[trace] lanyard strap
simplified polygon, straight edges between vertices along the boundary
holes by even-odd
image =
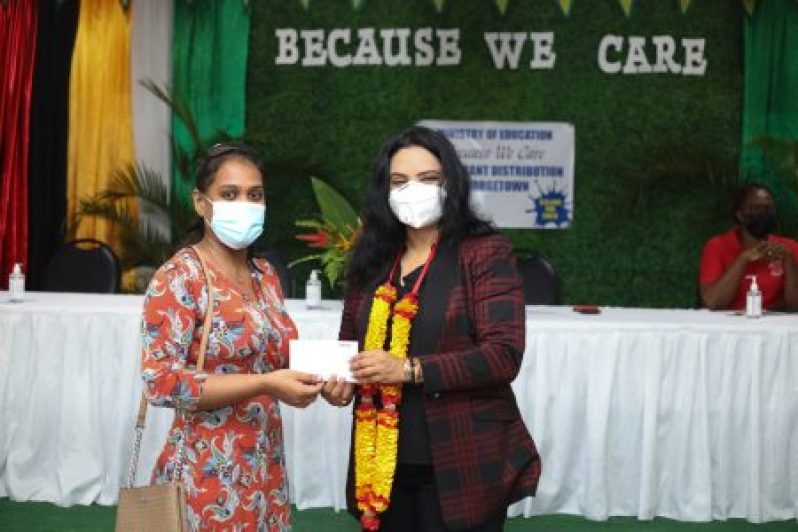
[[[438,247],[438,240],[432,246],[429,254],[423,266],[422,270],[411,291],[413,296],[417,296],[422,283],[427,274],[429,268],[436,255]],[[401,251],[396,258],[387,280],[385,284],[390,284],[400,264],[403,253]]]

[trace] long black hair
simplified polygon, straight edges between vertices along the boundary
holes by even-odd
[[[266,179],[262,160],[255,149],[243,143],[223,143],[215,145],[209,149],[201,160],[195,174],[195,188],[205,195],[212,184],[216,174],[225,162],[231,159],[241,159],[247,161],[258,169],[262,180]],[[184,243],[186,246],[198,243],[203,239],[205,230],[205,221],[198,215],[196,220],[188,229]]]
[[[441,164],[443,176],[443,186],[446,193],[440,225],[440,242],[458,244],[463,238],[495,231],[491,225],[477,216],[470,204],[470,178],[453,145],[443,134],[425,127],[415,126],[401,132],[387,140],[376,157],[361,216],[363,227],[352,252],[347,277],[349,289],[365,289],[378,282],[386,275],[394,259],[406,244],[405,226],[394,215],[389,204],[391,159],[397,151],[410,147],[421,147],[433,154]]]

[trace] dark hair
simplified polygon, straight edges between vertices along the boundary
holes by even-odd
[[[734,193],[731,214],[733,220],[736,225],[741,223],[737,216],[737,212],[740,210],[750,194],[758,190],[766,191],[775,202],[775,196],[772,190],[766,185],[759,183],[747,183],[739,186]]]
[[[262,160],[254,148],[241,143],[222,143],[216,144],[207,151],[200,162],[195,175],[195,188],[202,193],[206,193],[213,182],[216,174],[225,162],[232,159],[242,159],[250,163],[258,169],[262,179],[266,179]],[[201,241],[204,236],[205,226],[204,220],[198,216],[196,222],[190,226],[183,245],[192,245]]]
[[[349,289],[365,289],[378,282],[387,274],[393,260],[405,245],[406,238],[405,227],[394,215],[389,204],[391,159],[398,150],[410,147],[420,147],[429,151],[440,161],[443,175],[443,186],[446,193],[440,225],[440,243],[448,242],[456,244],[466,237],[493,232],[492,226],[475,214],[470,204],[470,178],[453,145],[443,134],[425,127],[416,126],[405,130],[386,141],[374,161],[372,175],[367,191],[361,218],[363,222],[362,231],[355,244],[350,260],[347,280]]]

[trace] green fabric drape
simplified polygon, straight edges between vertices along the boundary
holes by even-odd
[[[241,137],[245,127],[245,86],[251,15],[250,8],[241,0],[213,0],[198,2],[179,0],[175,3],[173,43],[173,96],[185,101],[195,117],[200,138],[206,142],[223,132],[231,137]],[[188,129],[173,115],[172,124],[175,143],[190,154],[195,149]],[[193,173],[188,176],[188,181],[182,179],[176,166],[172,181],[172,197],[189,199],[193,183]]]
[[[783,209],[793,214],[798,213],[795,176],[785,169],[784,162],[798,157],[798,62],[798,3],[794,0],[770,0],[758,3],[752,17],[745,16],[745,66],[742,152],[741,157],[741,177],[746,182],[762,182],[772,187]]]

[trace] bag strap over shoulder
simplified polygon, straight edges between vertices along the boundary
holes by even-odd
[[[196,254],[200,262],[205,280],[205,284],[207,289],[207,305],[204,320],[196,369],[198,372],[203,370],[209,336],[212,325],[213,310],[215,299],[215,294],[205,259],[203,255],[196,246],[191,246],[192,251]],[[138,429],[144,429],[148,403],[143,393],[140,402],[138,414],[135,427]]]
[[[207,303],[196,369],[198,372],[203,370],[210,330],[212,326],[212,320],[215,297],[212,283],[206,263],[202,254],[196,246],[191,246],[191,248],[198,258],[200,262],[205,280],[207,295]],[[128,472],[128,487],[134,486],[140,452],[140,448],[148,407],[148,403],[144,394],[142,392],[135,428],[136,434]]]
[[[195,246],[190,246],[196,254],[200,261],[206,281],[207,293],[207,306],[198,356],[197,371],[202,371],[206,353],[210,330],[212,327],[212,320],[215,297],[213,287],[205,259],[199,249]]]

